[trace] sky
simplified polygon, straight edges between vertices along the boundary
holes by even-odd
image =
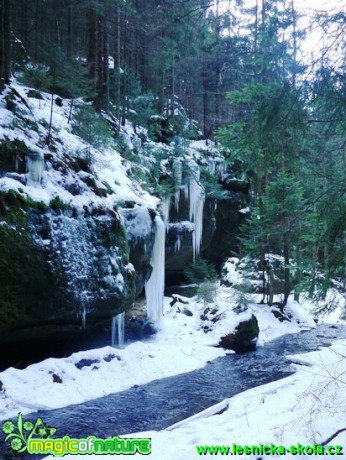
[[[346,12],[346,0],[293,0],[295,9],[304,17],[299,22],[299,28],[308,30],[306,37],[299,45],[300,54],[299,59],[308,64],[317,60],[321,55],[322,48],[329,46],[335,48],[334,43],[333,28],[329,29],[327,34],[315,25],[309,29],[311,25],[311,19],[315,12],[325,12],[330,15],[340,12]],[[234,8],[235,0],[220,0],[219,3],[220,12],[230,10]],[[346,26],[344,26],[344,33],[339,38],[338,43],[346,40]],[[255,5],[255,0],[245,0],[245,6]],[[261,8],[262,0],[258,0],[259,8]],[[292,0],[286,0],[286,4],[290,5]],[[216,5],[216,0],[214,0],[214,5]]]
[[[332,11],[333,9],[342,10],[346,11],[346,0],[295,0],[295,4],[297,8],[304,9],[309,9],[319,11]]]

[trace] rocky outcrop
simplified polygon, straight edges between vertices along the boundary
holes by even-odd
[[[110,324],[110,318],[132,305],[135,298],[135,273],[129,261],[129,249],[124,228],[119,213],[108,209],[96,208],[87,212],[70,208],[61,202],[59,210],[57,200],[52,207],[33,202],[16,192],[1,193],[0,261],[0,346],[5,346],[14,354],[13,345],[15,343],[19,361],[26,354],[22,352],[29,343],[32,350],[35,342],[45,347],[49,341],[73,340],[91,330],[97,334]]]
[[[154,223],[161,206],[162,217],[167,225],[167,195],[171,198],[168,232],[166,236],[166,284],[182,276],[185,268],[195,256],[201,255],[218,265],[236,248],[238,227],[248,191],[248,183],[235,177],[242,177],[240,173],[225,164],[218,147],[203,141],[186,141],[200,138],[198,127],[186,117],[181,106],[171,117],[157,116],[152,118],[147,129],[127,122],[124,127],[115,126],[112,115],[91,113],[89,105],[80,101],[72,108],[71,101],[55,98],[53,122],[45,107],[50,107],[52,95],[14,84],[1,99],[6,111],[1,124],[0,149],[0,345],[17,353],[14,359],[22,360],[27,348],[40,350],[59,343],[57,350],[69,351],[62,344],[81,342],[88,337],[88,346],[102,343],[102,337],[110,334],[111,317],[131,308],[135,299],[143,294],[143,289],[152,272],[151,262],[157,227]],[[144,319],[133,328],[140,331],[149,327]]]
[[[170,223],[166,239],[166,276],[167,284],[173,284],[181,279],[183,272],[186,267],[193,259],[193,232],[195,228],[193,223],[188,220],[188,214],[186,214],[186,208],[183,203],[181,212],[173,214],[173,219],[182,219]],[[203,217],[203,234],[201,246],[201,254],[209,247],[216,228],[216,220],[213,213],[214,207],[213,200],[207,200]]]
[[[249,320],[241,322],[236,328],[234,332],[226,335],[221,338],[219,344],[222,347],[229,350],[233,350],[237,352],[241,352],[255,349],[259,333],[259,328],[257,318],[253,315]]]
[[[245,220],[246,214],[239,212],[243,207],[246,199],[236,192],[228,192],[223,199],[207,199],[204,207],[203,222],[203,235],[201,249],[201,256],[214,264],[217,268],[221,267],[223,262],[235,252],[237,251],[239,244],[239,227]],[[183,199],[178,212],[171,207],[170,223],[166,241],[166,275],[168,284],[173,284],[182,279],[184,268],[193,260],[193,237],[194,225],[189,220],[187,202]]]
[[[216,224],[216,228],[209,245],[203,253],[204,257],[213,263],[216,267],[220,268],[225,259],[237,251],[239,244],[238,238],[240,233],[239,227],[244,221],[245,215],[239,212],[242,208],[243,204],[240,195],[234,192],[230,192],[225,198],[217,201],[217,205],[214,214]]]
[[[126,231],[126,236],[129,246],[129,259],[135,270],[135,274],[136,297],[139,297],[143,292],[146,282],[149,278],[152,270],[150,263],[155,239],[155,229],[153,223],[154,218],[156,214],[154,210],[150,210],[146,207],[131,203],[125,208],[120,209],[120,211]]]

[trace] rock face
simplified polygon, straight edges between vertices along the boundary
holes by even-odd
[[[238,237],[239,235],[239,226],[244,222],[246,215],[239,211],[247,205],[248,193],[247,195],[248,188],[244,185],[242,189],[236,180],[233,184],[237,191],[226,191],[222,199],[213,199],[209,198],[205,201],[203,216],[203,235],[201,249],[201,257],[205,258],[214,264],[217,268],[221,268],[223,262],[235,252],[236,252],[239,245]],[[193,260],[193,236],[194,226],[189,220],[189,215],[188,202],[182,196],[178,211],[171,205],[170,223],[166,241],[166,277],[168,284],[173,284],[182,279],[184,268]],[[232,188],[228,183],[227,189]]]
[[[237,327],[234,333],[229,334],[221,338],[219,345],[224,348],[229,350],[233,350],[239,352],[251,350],[255,349],[259,333],[259,328],[257,318],[253,315],[248,321],[241,322]]]
[[[92,212],[83,212],[68,208],[57,210],[57,203],[52,207],[46,207],[39,203],[30,202],[14,191],[0,194],[2,204],[0,234],[0,346],[6,346],[14,354],[13,342],[18,352],[18,360],[23,358],[23,349],[30,343],[37,342],[38,346],[40,342],[68,340],[82,336],[87,332],[101,330],[110,323],[110,318],[130,306],[135,298],[135,275],[132,267],[129,263],[129,250],[123,225],[118,213],[110,210],[93,208]]]
[[[151,212],[146,207],[133,204],[127,208],[120,211],[126,231],[126,235],[129,246],[129,256],[131,264],[133,265],[136,273],[135,279],[136,297],[140,296],[143,292],[145,283],[151,275],[152,268],[150,264],[152,252],[155,240],[155,231],[153,223],[155,212]]]
[[[166,285],[181,279],[186,266],[199,255],[218,265],[236,248],[238,225],[242,218],[240,211],[246,204],[249,185],[235,176],[242,177],[241,172],[226,165],[218,147],[200,140],[199,128],[186,117],[182,108],[172,117],[152,117],[148,129],[126,123],[120,134],[111,117],[88,114],[89,105],[81,103],[72,112],[70,101],[55,98],[53,124],[48,140],[46,131],[52,120],[43,108],[51,102],[51,95],[17,85],[0,96],[0,102],[8,109],[0,124],[0,343],[12,354],[12,364],[25,358],[26,350],[36,350],[38,359],[62,352],[65,356],[78,343],[89,347],[109,343],[112,317],[131,308],[135,299],[142,295],[146,283],[151,277],[152,269],[151,262],[157,226],[153,224],[160,210],[166,227]],[[151,325],[134,321],[134,334],[151,334]],[[93,120],[104,128],[99,138],[97,129],[90,132],[92,123],[85,120]],[[159,241],[162,250],[164,238],[161,231]]]
[[[181,279],[185,268],[193,259],[193,238],[194,224],[189,221],[186,212],[186,207],[183,205],[179,213],[173,213],[173,219],[181,219],[170,223],[166,239],[166,284],[173,284]],[[203,234],[201,246],[201,254],[209,247],[216,228],[216,221],[212,210],[215,206],[211,204],[211,200],[207,200],[204,210],[203,219]]]
[[[213,263],[216,267],[220,268],[223,262],[235,252],[236,252],[239,245],[238,237],[240,224],[244,222],[244,215],[239,212],[242,207],[242,203],[240,195],[234,192],[232,192],[227,195],[225,199],[217,200],[217,205],[214,214],[216,228],[211,239],[210,243],[203,253],[204,257]]]

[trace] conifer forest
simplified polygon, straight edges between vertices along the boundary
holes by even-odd
[[[287,455],[292,458],[346,451],[346,7],[343,0],[0,0],[0,422],[0,460],[62,456],[72,460],[76,453],[66,441],[62,452],[57,441],[65,435],[80,440],[78,453],[92,459],[103,453],[141,459],[143,453],[156,460],[180,460],[229,455],[254,459]]]

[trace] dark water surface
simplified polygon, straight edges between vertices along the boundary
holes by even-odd
[[[285,377],[293,373],[290,361],[285,358],[285,355],[309,352],[331,344],[335,339],[346,338],[346,327],[322,325],[313,330],[284,336],[252,351],[242,354],[233,354],[214,360],[201,369],[176,376],[154,381],[150,383],[81,404],[50,411],[40,411],[24,418],[34,420],[39,416],[49,425],[57,428],[56,438],[66,435],[73,437],[86,437],[90,435],[105,437],[150,430],[161,430],[202,410],[227,398],[256,386]],[[8,457],[0,445],[0,458],[16,458],[12,456]],[[30,456],[32,460],[40,457]],[[118,375],[108,377],[116,379]]]

